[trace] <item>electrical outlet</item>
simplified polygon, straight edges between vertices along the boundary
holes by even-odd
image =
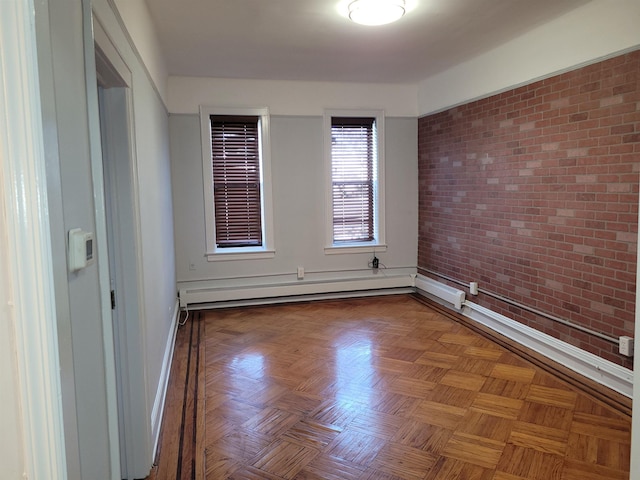
[[[378,269],[379,267],[379,260],[378,258],[374,256],[371,263],[372,263],[372,268],[374,269]]]
[[[191,271],[195,271],[196,269],[195,263],[189,263],[189,270]]]
[[[634,338],[626,336],[620,336],[619,339],[619,353],[624,356],[631,357],[634,355]]]
[[[297,278],[300,280],[304,279],[304,267],[300,266],[298,267],[297,268]]]

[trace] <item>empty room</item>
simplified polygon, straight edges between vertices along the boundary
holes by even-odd
[[[43,0],[11,0],[0,7],[2,214],[2,291],[0,477],[10,479],[272,479],[413,480],[640,479],[640,415],[631,400],[640,394],[634,368],[638,321],[638,221],[640,157],[640,6],[636,0],[268,0]]]

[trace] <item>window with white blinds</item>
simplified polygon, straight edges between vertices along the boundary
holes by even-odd
[[[217,248],[226,248],[256,246],[262,246],[262,230],[260,172],[259,116],[228,116],[212,115],[210,119],[211,131],[214,202],[215,218],[215,239]]]
[[[375,179],[374,170],[376,155],[376,131],[375,118],[363,117],[331,117],[331,148],[332,206],[333,242],[370,242],[374,240],[374,219]]]

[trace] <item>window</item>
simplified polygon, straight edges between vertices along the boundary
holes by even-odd
[[[262,230],[260,180],[259,117],[255,116],[238,117],[210,115],[211,131],[215,222],[216,237],[215,241],[218,248],[226,248],[256,246],[262,246]]]
[[[374,173],[373,169],[375,156],[375,118],[332,117],[331,123],[332,190],[333,218],[333,243],[346,242],[369,242],[374,240]]]
[[[219,109],[201,107],[201,115],[203,146],[203,167],[205,199],[205,218],[207,254],[208,260],[225,260],[273,256],[271,226],[271,210],[269,181],[268,116],[266,109]]]
[[[383,159],[383,113],[378,111],[369,112],[333,111],[325,113],[326,149],[329,191],[327,230],[328,246],[327,253],[338,253],[339,249],[371,251],[374,247],[379,251],[384,242],[383,235],[382,183]]]

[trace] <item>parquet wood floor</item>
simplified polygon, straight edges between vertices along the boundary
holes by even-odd
[[[149,479],[158,480],[208,479],[334,480],[419,480],[423,479],[498,480],[572,480],[627,479],[630,460],[630,418],[407,295],[195,312],[179,331],[157,465]]]

